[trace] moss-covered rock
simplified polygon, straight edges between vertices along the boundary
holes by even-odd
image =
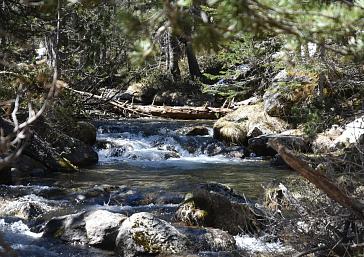
[[[298,104],[303,101],[304,101],[314,94],[314,90],[316,87],[318,78],[317,74],[307,71],[303,71],[297,70],[291,69],[293,70],[282,70],[273,78],[271,86],[266,90],[263,96],[264,102],[264,109],[266,113],[272,116],[277,117],[285,117],[290,115],[290,110],[294,104]]]
[[[238,195],[232,190],[229,188],[219,184],[207,184],[201,186],[190,194],[187,194],[184,202],[179,208],[176,213],[176,219],[183,222],[187,225],[212,227],[221,229],[227,231],[231,234],[235,235],[242,232],[258,233],[262,227],[263,215],[259,215],[260,211],[256,208],[244,198]]]
[[[119,256],[130,257],[146,255],[169,254],[175,254],[182,253],[187,251],[189,242],[186,236],[181,233],[174,227],[166,221],[159,219],[148,213],[143,212],[141,213],[136,213],[125,220],[119,230],[119,233],[116,240],[116,250]]]
[[[279,133],[289,128],[289,124],[279,118],[271,117],[265,113],[263,107],[263,103],[258,103],[254,105],[241,106],[242,107],[220,119],[214,124],[214,136],[216,139],[235,144],[246,144],[249,137],[258,136],[262,134],[272,134]]]

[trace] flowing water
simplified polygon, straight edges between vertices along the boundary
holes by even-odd
[[[210,182],[218,182],[231,187],[248,198],[257,199],[261,196],[262,185],[270,180],[287,176],[290,172],[270,167],[268,161],[251,157],[240,158],[244,149],[226,146],[212,138],[212,121],[186,121],[144,120],[99,121],[95,123],[98,129],[96,148],[99,154],[99,164],[74,174],[53,174],[45,178],[25,178],[22,185],[12,186],[3,186],[1,194],[11,202],[10,206],[19,206],[27,202],[38,202],[46,211],[37,222],[31,222],[9,215],[10,211],[2,211],[0,217],[0,225],[4,238],[16,252],[20,256],[113,256],[113,252],[107,252],[84,246],[75,245],[71,246],[59,242],[41,238],[41,223],[52,217],[92,208],[103,208],[127,214],[143,211],[152,212],[161,217],[170,218],[185,194],[201,183]],[[245,236],[236,239],[244,250],[249,243],[259,245],[259,249],[264,249],[264,244]],[[205,135],[185,135],[195,126],[207,128]],[[252,154],[245,152],[248,157]]]

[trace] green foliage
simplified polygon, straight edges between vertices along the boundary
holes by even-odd
[[[302,127],[304,133],[311,138],[313,138],[319,133],[330,127],[334,122],[334,117],[324,110],[324,109],[311,104],[304,106],[300,104],[295,104],[290,111],[290,115],[289,119],[293,124],[297,126]]]
[[[80,101],[77,96],[73,95],[66,91],[63,91],[55,101],[51,108],[48,109],[45,115],[52,123],[60,128],[65,131],[72,131],[75,126],[76,117],[83,115],[83,111],[84,107]]]
[[[13,88],[10,86],[6,86],[6,85],[2,83],[2,86],[0,86],[0,101],[4,101],[6,100],[13,99],[15,96],[15,92],[14,88]],[[0,80],[0,84],[2,81],[3,80]]]
[[[201,92],[201,83],[198,81],[191,81],[188,77],[184,77],[178,80],[175,80],[172,75],[167,73],[163,70],[159,69],[156,69],[150,73],[146,74],[146,75],[141,81],[148,89],[154,92],[161,92],[169,90],[172,91],[187,92],[191,94]]]

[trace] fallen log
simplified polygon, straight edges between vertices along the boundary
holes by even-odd
[[[304,161],[295,155],[292,151],[288,149],[282,144],[277,140],[269,140],[268,145],[278,152],[278,153],[287,164],[292,168],[322,191],[327,194],[328,197],[338,203],[342,206],[348,209],[359,218],[364,219],[364,204],[358,200],[349,196],[343,191],[334,183],[330,179],[320,172],[316,171],[312,168]]]
[[[231,109],[225,108],[200,107],[180,106],[155,106],[149,105],[145,106],[141,105],[134,105],[134,109],[142,113],[165,118],[190,120],[193,119],[216,119],[221,117],[232,111]]]
[[[129,104],[126,102],[122,102],[115,100],[110,99],[106,99],[99,95],[94,94],[87,92],[76,90],[66,85],[62,86],[71,91],[80,95],[95,99],[102,100],[106,103],[112,105],[115,109],[120,111],[124,111],[135,114],[135,115],[151,117],[153,116],[174,119],[194,120],[195,119],[217,119],[227,114],[232,111],[232,109],[226,108],[215,108],[203,106],[204,107],[178,106],[165,106],[143,105],[137,105]]]

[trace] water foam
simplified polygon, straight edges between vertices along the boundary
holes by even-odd
[[[283,243],[279,241],[275,242],[268,242],[264,241],[264,238],[258,238],[247,235],[238,235],[234,237],[236,241],[236,244],[239,249],[247,251],[251,253],[288,253],[292,251],[292,248],[291,248],[287,246],[283,245]]]

